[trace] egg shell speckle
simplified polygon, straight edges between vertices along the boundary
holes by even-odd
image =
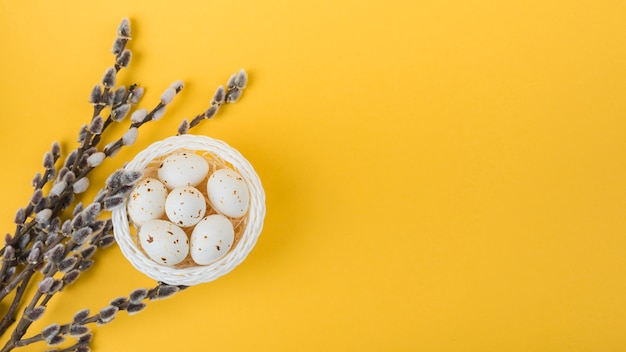
[[[191,152],[176,152],[166,157],[160,165],[157,173],[160,180],[165,184],[167,188],[172,189],[184,186],[197,186],[206,178],[209,168],[208,162],[202,157]]]
[[[232,224],[229,219],[222,215],[218,214],[214,214],[206,217],[197,224],[192,233],[190,241],[190,251],[192,259],[198,264],[203,265],[209,264],[217,260],[226,254],[232,246],[234,241],[234,229]]]
[[[165,203],[168,192],[166,187],[158,180],[154,178],[147,178],[138,182],[130,194],[127,206],[128,214],[131,220],[135,225],[140,226],[151,220],[161,218],[165,212]]]
[[[161,220],[157,219],[146,222],[139,230],[139,238],[141,246],[149,257],[156,262],[166,265],[171,266],[178,264],[186,258],[189,252],[189,241],[184,231],[179,227],[166,220]]]
[[[194,187],[188,186],[174,188],[166,198],[165,207],[165,211],[169,220],[179,226],[186,227],[192,226],[199,222],[204,216],[206,212],[206,202],[201,192]]]
[[[207,181],[207,191],[210,204],[220,213],[233,218],[239,218],[245,215],[248,210],[249,204],[249,190],[247,185],[242,176],[233,170],[229,169],[220,169],[211,174]]]

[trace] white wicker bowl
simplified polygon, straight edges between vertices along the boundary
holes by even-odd
[[[250,195],[250,204],[248,213],[243,219],[240,237],[231,250],[224,256],[212,264],[206,265],[189,264],[171,267],[160,264],[150,259],[140,247],[135,229],[129,223],[126,207],[126,203],[112,212],[112,219],[115,238],[123,254],[137,270],[158,281],[174,285],[184,285],[189,286],[212,281],[229,272],[242,262],[253,248],[262,229],[265,215],[265,194],[258,176],[249,162],[237,151],[222,141],[216,140],[205,136],[183,135],[168,138],[153,144],[141,152],[130,162],[124,167],[128,170],[136,170],[145,172],[149,175],[149,170],[159,164],[162,159],[171,153],[182,149],[199,153],[210,163],[216,163],[225,167],[229,167],[241,174],[249,187]]]

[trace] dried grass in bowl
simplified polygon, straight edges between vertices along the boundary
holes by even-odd
[[[235,243],[228,253],[216,261],[208,265],[197,265],[189,258],[175,266],[168,266],[160,264],[150,259],[141,248],[136,229],[129,222],[127,213],[126,204],[114,210],[112,215],[115,238],[123,254],[137,270],[158,281],[174,285],[184,285],[189,286],[212,281],[229,272],[242,262],[253,248],[262,229],[265,215],[265,194],[258,176],[249,162],[236,150],[223,142],[206,136],[182,135],[168,138],[153,144],[141,152],[130,162],[125,166],[126,170],[144,171],[144,178],[155,174],[160,162],[168,155],[174,152],[183,150],[196,153],[204,157],[210,165],[209,174],[217,169],[228,167],[239,173],[244,179],[248,186],[250,194],[250,202],[248,213],[242,218],[234,221],[235,231]]]

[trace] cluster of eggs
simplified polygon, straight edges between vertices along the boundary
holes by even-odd
[[[233,245],[235,232],[232,220],[240,219],[246,214],[249,204],[249,192],[248,187],[242,176],[233,170],[226,168],[218,169],[209,174],[209,164],[203,157],[192,152],[180,151],[168,155],[159,166],[156,177],[147,177],[138,182],[130,194],[127,206],[128,214],[138,231],[139,242],[146,254],[154,261],[164,265],[173,266],[182,262],[189,255],[196,264],[207,265],[217,260],[227,253]],[[216,213],[206,216],[209,207],[213,208]],[[206,194],[199,189],[206,184]]]

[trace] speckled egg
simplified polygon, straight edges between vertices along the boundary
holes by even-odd
[[[129,197],[127,206],[128,214],[132,222],[137,226],[141,226],[146,222],[150,220],[161,218],[165,212],[165,203],[168,192],[166,187],[158,180],[154,178],[147,178],[138,182],[135,187],[131,192]]]
[[[172,154],[166,157],[159,166],[158,173],[159,179],[165,184],[167,188],[172,189],[184,186],[196,186],[202,182],[208,174],[209,166],[206,160],[202,157],[194,153],[181,151]]]
[[[234,242],[234,229],[232,224],[229,219],[222,215],[218,214],[213,214],[202,219],[195,227],[192,233],[190,241],[190,251],[192,259],[198,264],[203,265],[209,264],[217,260],[226,254],[232,246]]]
[[[188,186],[174,188],[166,198],[165,205],[165,211],[170,221],[179,226],[184,227],[192,226],[199,222],[204,216],[206,212],[206,202],[202,193],[194,187]]]
[[[220,169],[211,174],[207,182],[207,191],[210,204],[220,213],[232,218],[239,218],[245,215],[249,206],[249,192],[248,187],[242,176],[236,172],[230,169]]]
[[[156,262],[164,265],[173,266],[183,261],[189,252],[189,242],[187,236],[183,230],[179,227],[166,220],[161,220],[157,219],[146,222],[140,229],[138,234],[141,246],[149,257]]]

